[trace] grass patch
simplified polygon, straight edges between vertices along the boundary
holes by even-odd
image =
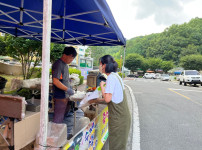
[[[23,80],[23,76],[16,76],[10,75],[0,74],[0,76],[8,80],[4,89],[4,92],[9,92],[10,90],[11,84],[11,80],[15,78]]]

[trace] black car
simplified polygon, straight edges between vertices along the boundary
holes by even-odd
[[[137,74],[131,74],[126,77],[129,77],[138,78],[140,76]]]

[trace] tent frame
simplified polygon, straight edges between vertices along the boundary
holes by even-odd
[[[119,45],[110,42],[120,42],[120,40],[109,39],[107,38],[101,37],[101,35],[110,34],[116,32],[107,32],[98,34],[90,35],[84,33],[80,33],[73,31],[65,30],[65,26],[66,20],[72,20],[80,22],[84,22],[89,24],[93,24],[107,27],[111,28],[110,27],[103,15],[105,23],[95,22],[81,19],[73,18],[76,16],[101,12],[98,10],[96,10],[85,12],[70,15],[66,15],[65,8],[64,11],[64,16],[59,16],[52,13],[52,0],[43,0],[43,12],[35,11],[23,8],[24,4],[24,0],[21,0],[21,8],[17,7],[1,2],[0,1],[0,6],[4,6],[17,10],[14,10],[7,12],[0,10],[0,16],[4,15],[11,20],[0,19],[2,21],[13,24],[16,26],[24,26],[43,29],[43,34],[33,32],[23,29],[16,27],[0,26],[2,32],[10,34],[17,37],[17,35],[6,32],[5,28],[6,29],[15,29],[17,34],[18,30],[22,32],[26,35],[18,36],[19,37],[34,38],[38,40],[42,41],[42,77],[41,90],[40,123],[39,146],[39,150],[45,150],[47,147],[47,138],[48,116],[48,103],[49,81],[49,70],[50,54],[50,50],[51,34],[53,34],[57,37],[53,37],[51,38],[57,40],[56,43],[62,43],[67,41],[71,44],[75,45],[72,41],[76,40],[77,45],[85,45],[78,41],[87,37],[94,37],[100,39],[100,40],[85,39],[90,40],[96,42],[93,44],[88,44],[88,46],[97,45],[104,42],[102,40],[107,40],[106,44],[115,46]],[[58,19],[63,19],[63,30],[59,29],[51,28],[51,21]],[[43,20],[38,20],[33,16],[29,13],[34,13],[43,15]],[[28,16],[34,20],[30,22],[23,22],[23,17],[25,13]],[[10,14],[20,12],[20,16],[19,21],[13,18]],[[64,38],[65,33],[69,35],[72,38],[65,40]],[[79,37],[74,37],[71,33],[83,35]],[[57,32],[63,32],[62,36],[58,36]],[[123,65],[124,67],[125,55],[125,47],[124,49],[124,58]],[[32,25],[32,24],[38,23],[41,26]],[[66,5],[65,0],[64,2],[64,8]]]
[[[108,32],[99,34],[89,35],[84,33],[80,33],[73,31],[65,30],[65,24],[66,20],[72,20],[85,23],[98,25],[108,27],[110,27],[103,15],[105,22],[106,23],[102,23],[91,21],[80,19],[75,18],[73,17],[77,16],[100,12],[99,10],[87,11],[88,12],[77,13],[69,15],[66,15],[65,8],[64,12],[63,16],[55,15],[56,14],[51,14],[51,21],[61,19],[62,17],[63,21],[63,30],[59,29],[51,28],[51,33],[55,35],[57,37],[50,37],[53,39],[58,40],[54,43],[59,43],[68,42],[71,44],[76,45],[74,44],[80,45],[84,45],[78,40],[84,39],[87,37],[94,37],[100,39],[100,41],[98,40],[94,40],[98,43],[90,44],[89,45],[89,46],[93,46],[104,42],[101,40],[106,40],[108,41],[104,43],[115,46],[119,46],[118,45],[110,42],[117,42],[117,40],[110,39],[102,37],[99,36],[101,35],[110,34],[115,32]],[[33,28],[43,28],[43,23],[42,25],[43,20],[38,20],[32,15],[30,13],[40,14],[43,15],[43,13],[38,11],[35,11],[23,8],[24,4],[24,0],[21,0],[21,6],[20,8],[15,6],[10,5],[2,2],[0,2],[0,5],[15,9],[14,11],[4,12],[0,9],[0,16],[4,15],[11,19],[12,21],[1,19],[0,20],[5,22],[10,23],[17,25],[25,26]],[[24,29],[15,28],[15,27],[0,26],[0,31],[7,33],[4,29],[16,29],[16,33],[18,30],[20,31],[26,34],[27,35],[22,35],[17,37],[35,38],[37,40],[43,41],[42,40],[42,34],[40,34],[36,32],[31,32]],[[25,14],[28,16],[34,20],[30,22],[23,22],[23,15]],[[17,12],[20,12],[20,16],[19,21],[15,19],[10,15]],[[65,40],[64,37],[65,33],[71,37],[73,38]],[[78,37],[74,37],[71,33],[75,33],[83,36]],[[57,32],[62,32],[62,36],[58,36]],[[40,26],[35,25],[31,25],[36,23],[40,24],[38,25]],[[73,43],[74,39],[78,43]],[[93,40],[87,39],[85,40],[89,41]],[[64,8],[66,5],[67,4],[64,4]],[[12,34],[14,36],[18,36],[13,34]],[[64,3],[66,2],[65,0]]]
[[[48,105],[49,99],[48,101],[49,87],[49,69],[50,55],[50,51],[51,27],[51,23],[52,5],[52,0],[44,0],[43,15],[43,19],[44,23],[43,26],[43,32],[42,51],[42,74],[41,93],[41,97],[40,116],[40,124],[39,143],[39,149],[41,150],[45,150],[47,146],[47,139],[48,121]]]

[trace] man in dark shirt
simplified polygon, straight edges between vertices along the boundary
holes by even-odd
[[[62,123],[65,113],[68,101],[70,96],[74,94],[74,92],[71,87],[69,81],[69,72],[68,65],[66,64],[70,64],[76,56],[77,54],[75,48],[71,47],[65,47],[64,51],[63,52],[62,57],[55,62],[52,67],[52,73],[53,85],[53,89],[54,107],[54,115],[53,122],[56,123]]]

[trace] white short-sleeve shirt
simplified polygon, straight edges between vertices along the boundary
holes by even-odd
[[[112,95],[112,102],[113,102],[117,104],[123,101],[123,91],[124,85],[122,80],[118,74],[119,73],[111,73],[107,78],[106,84],[105,93],[111,93]],[[121,84],[120,83],[121,80]],[[122,84],[122,86],[120,85]]]

